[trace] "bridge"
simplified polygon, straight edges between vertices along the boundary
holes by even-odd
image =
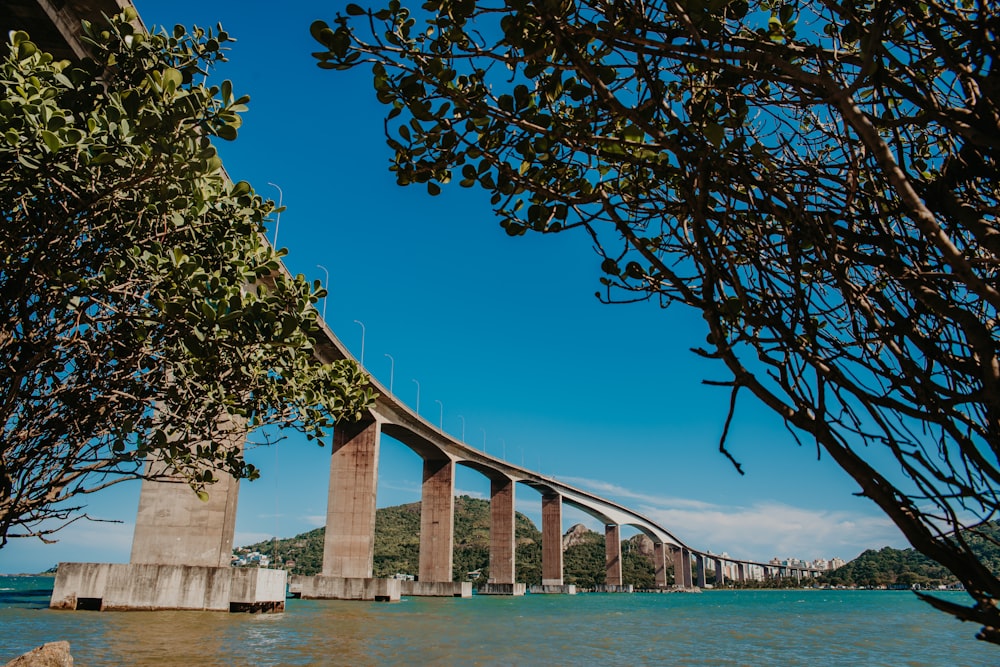
[[[717,584],[724,584],[727,570],[735,580],[749,579],[752,569],[766,577],[812,575],[816,570],[719,556],[691,547],[662,526],[629,507],[472,448],[423,419],[376,380],[368,378],[379,399],[357,423],[340,425],[334,430],[322,573],[313,577],[293,576],[287,585],[301,597],[359,599],[397,599],[402,595],[471,596],[471,582],[452,582],[454,535],[454,481],[456,464],[475,470],[490,480],[490,577],[480,593],[518,595],[526,592],[515,571],[515,487],[519,483],[537,491],[542,498],[542,583],[532,592],[573,593],[574,588],[563,581],[562,512],[564,504],[579,509],[605,525],[607,591],[629,591],[622,577],[621,528],[630,525],[652,539],[656,589],[705,587],[707,566],[713,564]],[[283,570],[230,568],[239,481],[226,477],[212,487],[209,502],[199,500],[185,484],[144,480],[129,564],[61,563],[50,606],[74,609],[153,609],[276,610],[284,607],[286,575]],[[373,578],[374,530],[380,437],[384,433],[412,449],[422,460],[419,573],[413,582]],[[94,21],[132,5],[129,0],[10,0],[2,29],[26,29],[43,48],[63,57],[83,56],[86,48],[76,36],[81,18]],[[323,362],[353,358],[331,329],[323,324],[315,355]],[[220,424],[219,436],[233,447],[242,447],[243,434],[231,425]],[[668,581],[668,561],[673,565],[674,581]]]
[[[479,593],[523,596],[527,586],[518,582],[515,566],[515,487],[519,482],[541,495],[542,537],[542,582],[530,592],[573,594],[576,588],[563,582],[562,505],[579,509],[605,525],[605,584],[599,589],[606,592],[631,592],[622,575],[621,528],[630,525],[652,539],[656,589],[690,590],[705,587],[708,564],[713,565],[716,585],[724,585],[727,571],[738,582],[751,578],[751,568],[765,578],[815,576],[814,568],[778,565],[712,554],[690,546],[661,525],[622,504],[475,449],[433,425],[369,376],[368,384],[378,395],[374,405],[356,422],[337,425],[333,433],[323,564],[319,576],[292,576],[287,582],[291,594],[303,598],[397,600],[403,595],[469,597],[472,593],[472,582],[453,582],[455,470],[458,464],[476,471],[490,480],[490,517],[489,579]],[[65,609],[139,609],[164,608],[273,611],[284,607],[286,575],[283,570],[230,568],[238,493],[238,480],[226,477],[212,486],[208,502],[200,501],[183,482],[143,480],[129,564],[60,563],[50,606]],[[373,577],[377,477],[381,434],[399,441],[422,458],[419,570],[414,582]],[[354,358],[324,322],[315,349],[316,358],[323,363]],[[220,425],[219,437],[234,447],[243,447],[241,430]],[[668,581],[668,561],[673,565],[673,581]]]

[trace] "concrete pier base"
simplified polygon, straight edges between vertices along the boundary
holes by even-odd
[[[484,595],[493,595],[522,596],[526,594],[526,583],[488,583],[478,590],[478,593]]]
[[[401,596],[401,581],[397,579],[379,578],[355,578],[318,575],[313,576],[293,575],[289,581],[289,593],[294,597],[305,599],[328,599],[382,601],[399,601]]]
[[[400,581],[402,596],[425,597],[459,597],[466,598],[472,596],[472,582],[432,582],[410,581]]]
[[[634,593],[634,585],[614,585],[606,584],[604,585],[596,585],[594,588],[594,592],[601,593]]]
[[[248,612],[279,612],[284,610],[286,573],[282,570],[246,568],[164,565],[148,564],[60,563],[50,602],[50,608],[74,610],[194,610]]]
[[[529,589],[530,594],[559,594],[576,595],[576,586],[573,584],[543,584],[541,585],[532,585]]]

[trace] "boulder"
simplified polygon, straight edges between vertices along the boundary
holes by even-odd
[[[70,653],[70,645],[68,641],[58,641],[45,644],[7,663],[4,667],[73,667],[74,661]]]

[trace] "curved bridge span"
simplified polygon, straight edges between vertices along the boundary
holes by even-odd
[[[513,485],[519,482],[538,491],[542,496],[543,587],[563,587],[561,504],[576,508],[606,525],[606,579],[608,588],[624,587],[621,570],[620,527],[633,526],[652,540],[654,547],[654,565],[657,588],[668,588],[666,560],[672,555],[675,575],[674,588],[705,586],[705,561],[714,562],[715,580],[721,583],[728,577],[743,580],[755,572],[758,577],[815,575],[814,568],[792,567],[716,555],[689,546],[664,527],[631,508],[476,449],[427,421],[369,375],[369,384],[378,394],[375,406],[359,426],[342,428],[345,433],[335,437],[334,460],[331,470],[330,508],[344,504],[346,494],[334,488],[333,479],[350,477],[364,456],[377,461],[377,438],[382,432],[407,446],[423,458],[422,514],[420,580],[446,581],[451,579],[453,477],[455,464],[474,469],[490,480],[492,521],[489,583],[507,586],[515,584],[513,528]],[[334,553],[363,536],[338,534],[336,512],[328,517],[324,572],[332,576],[371,577],[371,556],[362,556],[351,569],[349,557],[338,560]],[[317,344],[317,358],[325,362],[342,359],[356,360],[328,326],[322,325],[324,336]],[[369,507],[353,507],[352,518],[369,511],[374,522],[374,498],[365,501]],[[338,455],[349,461],[345,470],[337,470]],[[351,498],[358,498],[357,489],[350,489]],[[690,564],[693,557],[695,566],[693,575]]]

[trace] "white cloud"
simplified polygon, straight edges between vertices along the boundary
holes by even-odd
[[[755,560],[768,560],[775,556],[809,559],[839,557],[850,560],[866,549],[889,545],[900,547],[906,546],[905,540],[889,519],[881,515],[796,507],[775,501],[761,501],[748,506],[714,504],[702,501],[640,494],[606,482],[581,478],[566,478],[567,482],[621,502],[630,501],[633,509],[660,525],[694,548]]]

